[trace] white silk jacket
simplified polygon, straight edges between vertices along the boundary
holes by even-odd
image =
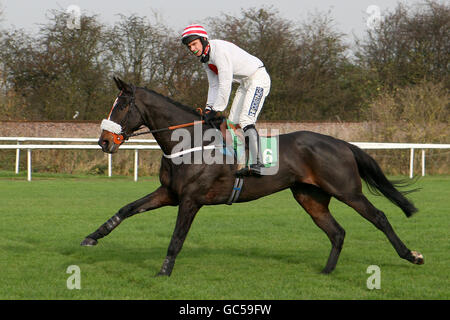
[[[210,40],[209,61],[203,65],[207,73],[209,85],[207,104],[211,106],[216,111],[224,111],[227,107],[232,87],[232,81],[241,83],[241,81],[255,73],[263,64],[261,60],[245,51],[234,44],[223,40]]]

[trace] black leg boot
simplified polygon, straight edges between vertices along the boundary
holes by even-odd
[[[235,174],[238,176],[242,176],[255,175],[260,176],[262,173],[262,168],[264,168],[264,165],[261,160],[260,149],[260,142],[259,135],[254,125],[249,125],[244,128],[245,141],[249,151],[249,155],[251,162],[249,162],[249,166],[244,168],[240,170]]]

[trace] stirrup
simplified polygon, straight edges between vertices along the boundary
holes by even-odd
[[[258,164],[252,164],[249,169],[250,171],[250,175],[262,176],[262,169],[266,167],[261,163],[256,163]]]
[[[249,166],[246,166],[242,168],[235,173],[236,178],[237,177],[241,177],[250,176],[250,170]]]

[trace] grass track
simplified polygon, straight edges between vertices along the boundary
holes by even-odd
[[[80,242],[124,205],[154,190],[159,185],[157,177],[142,179],[137,183],[128,178],[70,178],[66,176],[34,175],[32,183],[4,172],[0,176],[0,268],[2,275],[0,286],[0,299],[293,299],[450,299],[449,271],[449,218],[450,176],[425,177],[416,183],[423,189],[409,196],[419,209],[419,213],[409,219],[385,198],[367,195],[376,206],[384,211],[399,236],[410,249],[419,251],[425,255],[425,265],[417,266],[399,258],[383,234],[351,209],[336,200],[332,200],[331,209],[333,215],[347,233],[342,253],[336,270],[329,276],[318,273],[324,266],[330,250],[329,240],[291,196],[288,190],[250,203],[205,207],[199,212],[193,225],[170,278],[155,277],[165,256],[176,218],[176,208],[168,207],[135,216],[125,221],[96,247],[80,247]],[[69,265],[78,265],[81,270],[81,290],[68,290],[66,286],[67,275],[66,270]],[[371,265],[378,265],[381,270],[381,290],[370,290],[366,288],[367,268]]]

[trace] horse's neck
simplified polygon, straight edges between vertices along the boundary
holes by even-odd
[[[147,99],[143,99],[143,103],[146,107],[146,124],[150,130],[156,130],[200,120],[200,117],[192,113],[177,106],[176,105],[160,96],[156,96],[153,92],[148,92]],[[180,142],[178,141],[172,141],[171,137],[174,130],[165,130],[154,134],[153,135],[165,154],[170,154],[174,146]]]

